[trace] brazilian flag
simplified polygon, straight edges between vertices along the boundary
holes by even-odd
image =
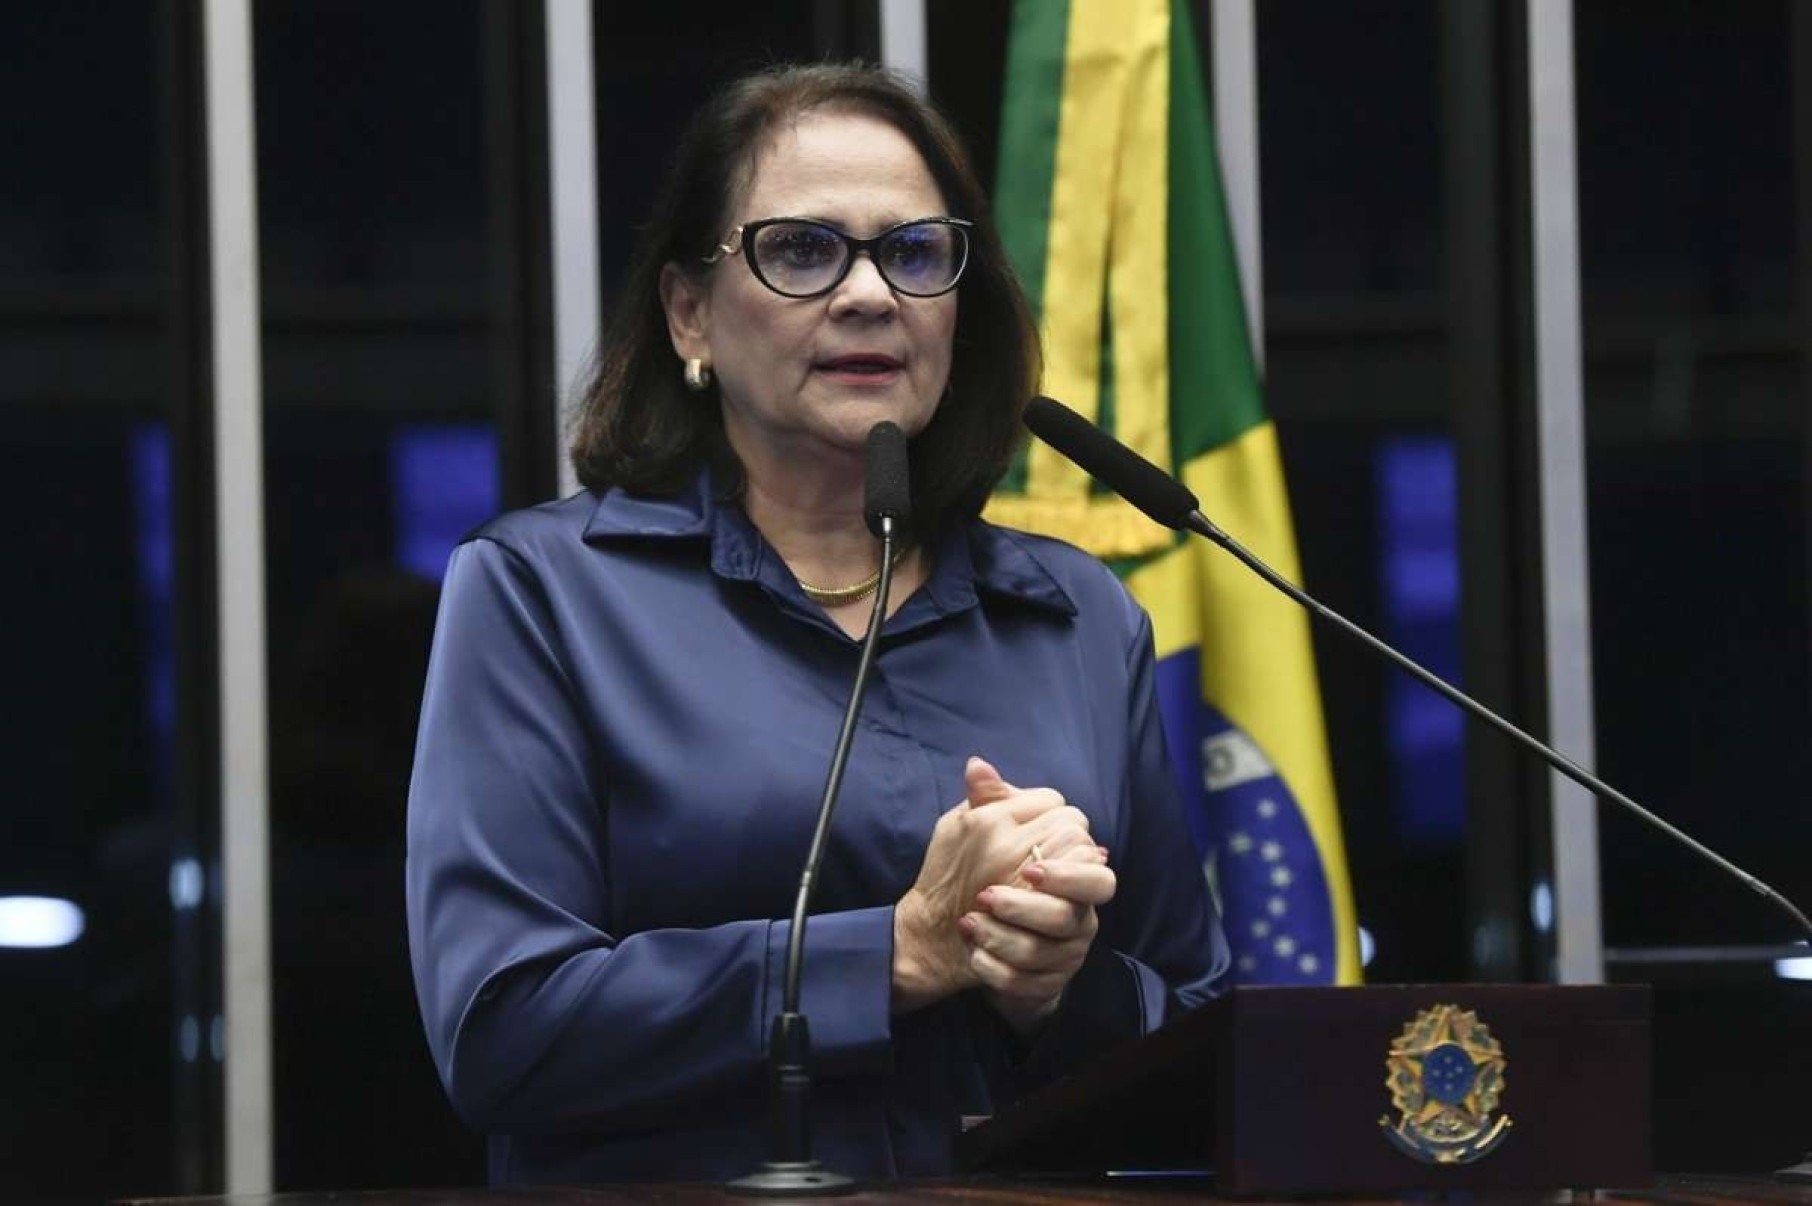
[[[1011,255],[1040,320],[1046,358],[1044,389],[1186,481],[1211,519],[1293,581],[1300,573],[1278,448],[1252,357],[1220,182],[1209,109],[1186,0],[1018,0],[1014,11],[1002,120],[997,215]],[[1181,540],[1105,492],[1052,450],[1033,442],[987,508],[993,522],[1061,537],[1109,560],[1153,617],[1163,720],[1194,834],[1221,903],[1240,983],[1356,983],[1361,979],[1354,916],[1306,614],[1205,540]]]

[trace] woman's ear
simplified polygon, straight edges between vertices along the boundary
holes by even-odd
[[[681,361],[696,358],[708,364],[710,360],[709,333],[709,298],[708,281],[696,278],[669,261],[661,271],[659,293],[673,347]]]

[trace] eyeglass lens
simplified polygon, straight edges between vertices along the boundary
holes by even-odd
[[[831,290],[842,277],[853,254],[851,243],[840,231],[817,223],[785,221],[768,224],[757,231],[749,252],[758,275],[774,290],[791,296],[809,296]],[[960,226],[939,222],[917,222],[899,226],[883,234],[870,252],[877,269],[887,283],[902,294],[921,296],[937,295],[951,288],[963,269],[967,252],[966,234]]]

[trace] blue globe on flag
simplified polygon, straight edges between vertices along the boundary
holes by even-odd
[[[1260,747],[1199,695],[1199,657],[1192,648],[1163,659],[1158,666],[1158,688],[1173,765],[1184,792],[1185,814],[1221,911],[1233,958],[1232,979],[1241,984],[1333,984],[1337,975],[1333,903],[1320,855],[1297,799]]]

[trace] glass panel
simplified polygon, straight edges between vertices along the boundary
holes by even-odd
[[[4,757],[9,776],[0,809],[0,1140],[7,1198],[55,1203],[205,1188],[199,1111],[213,1059],[206,1042],[212,1011],[202,1004],[204,867],[178,801],[175,596],[174,397],[184,347],[174,306],[181,216],[174,211],[178,174],[188,170],[175,131],[175,32],[154,5],[121,6],[87,0],[13,11],[0,44],[0,107],[14,115],[0,205],[0,504],[11,517],[17,567],[0,599],[0,627],[14,635],[7,658]]]
[[[1812,766],[1808,631],[1804,275],[1795,245],[1795,156],[1805,154],[1807,131],[1793,129],[1795,6],[1783,2],[1717,6],[1587,0],[1576,8],[1579,165],[1593,618],[1600,764],[1607,779],[1805,905],[1812,896],[1812,818],[1802,800]],[[1738,884],[1614,809],[1601,810],[1605,942],[1612,947],[1762,943],[1794,937],[1790,924]]]
[[[517,420],[528,331],[518,320],[524,262],[521,104],[530,91],[511,65],[540,33],[538,9],[465,0],[370,4],[346,0],[268,0],[255,6],[264,334],[270,684],[276,1181],[283,1190],[482,1182],[482,1142],[452,1115],[429,1058],[410,983],[402,894],[403,820],[416,720],[442,570],[455,541],[502,506],[499,425]]]
[[[1735,5],[1583,0],[1574,7],[1591,590],[1600,767],[1606,779],[1806,907],[1812,900],[1812,817],[1804,803],[1812,765],[1807,541],[1808,255],[1812,193],[1804,163],[1812,114],[1812,11],[1786,0]],[[1812,984],[1789,980],[1780,947],[1803,934],[1738,882],[1613,808],[1601,808],[1602,897],[1608,976],[1653,985],[1655,1159],[1667,1167],[1750,1173],[1801,1161],[1809,1145],[1804,1089],[1812,1069]],[[1703,1109],[1705,1102],[1742,1102],[1738,1109]]]
[[[1435,3],[1389,5],[1388,20],[1369,5],[1258,5],[1258,72],[1268,401],[1283,451],[1307,588],[1324,602],[1456,683],[1460,677],[1459,518],[1450,402],[1441,93],[1442,26]],[[1375,945],[1368,980],[1463,979],[1470,963],[1466,936],[1464,723],[1450,706],[1319,624],[1315,636],[1358,919]]]

